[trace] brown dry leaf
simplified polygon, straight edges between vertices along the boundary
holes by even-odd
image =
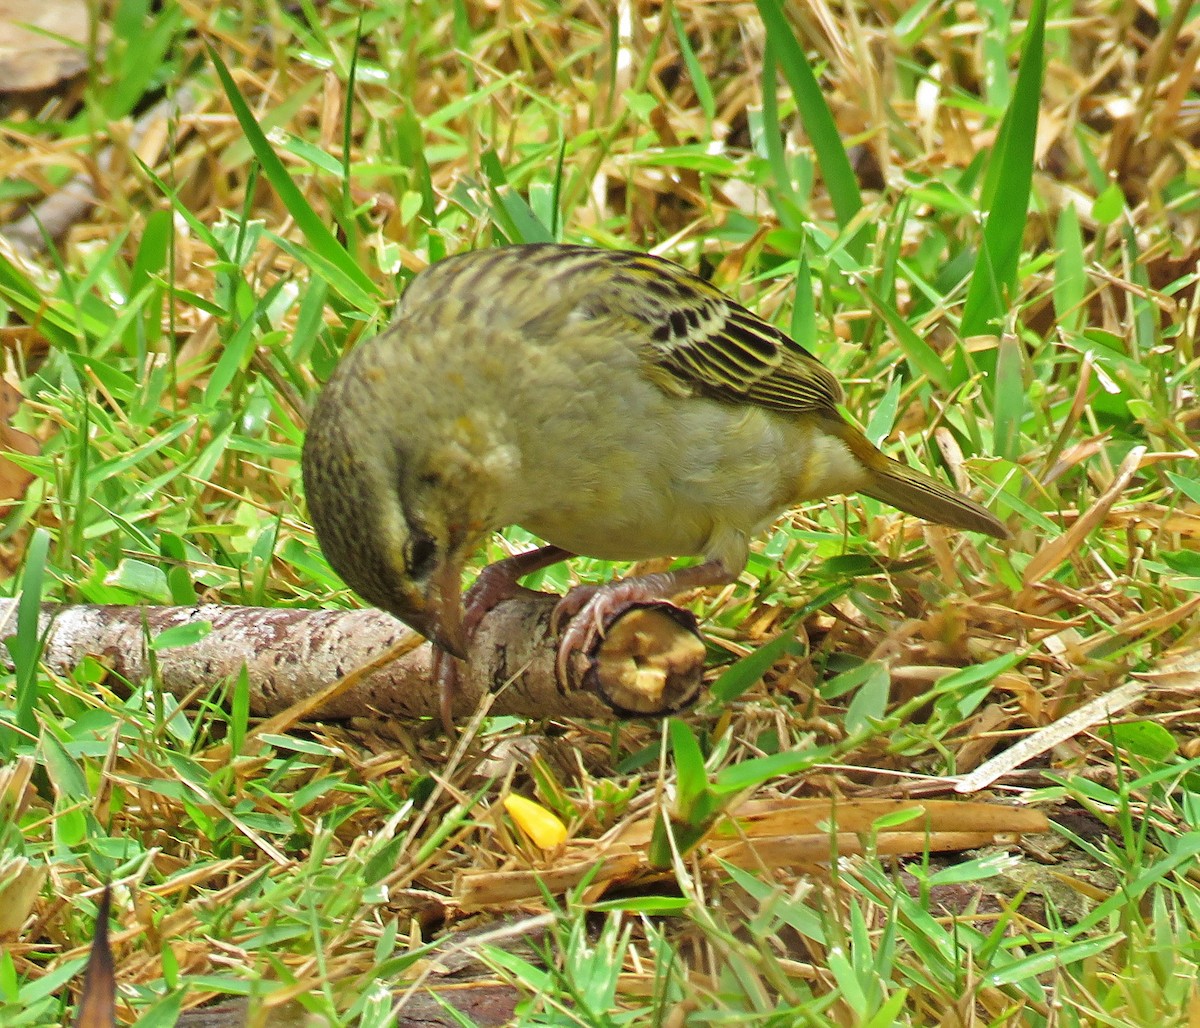
[[[34,437],[11,426],[9,420],[19,407],[23,398],[18,390],[6,380],[0,378],[0,510],[4,501],[19,500],[35,477],[32,473],[2,456],[4,451],[34,455],[40,453],[40,445]]]
[[[50,344],[47,338],[37,327],[21,324],[8,324],[0,328],[0,347],[5,353],[10,362],[8,366],[20,369],[22,374],[31,374],[40,369],[50,351]]]
[[[87,47],[91,33],[86,0],[0,0],[0,92],[11,93],[47,89],[85,70],[88,62]],[[75,41],[75,46],[63,40]]]
[[[0,942],[6,943],[17,939],[22,928],[34,908],[48,873],[46,866],[19,855],[9,854],[0,860]],[[17,824],[36,796],[33,775],[36,767],[35,758],[30,754],[21,754],[0,770],[0,821]]]
[[[75,1024],[77,1028],[112,1028],[115,1024],[115,997],[116,987],[114,962],[109,940],[109,918],[111,899],[110,886],[105,886],[98,908],[91,951],[87,965],[82,995]]]
[[[48,873],[46,866],[31,862],[27,857],[11,855],[0,862],[0,940],[11,941],[16,940],[22,928],[32,912]]]

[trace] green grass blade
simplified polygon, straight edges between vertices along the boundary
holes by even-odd
[[[511,243],[555,242],[552,230],[542,221],[527,202],[508,182],[506,173],[496,153],[489,150],[480,156],[481,168],[487,177],[488,192],[492,202],[491,215]]]
[[[696,96],[708,124],[712,123],[716,114],[716,103],[711,85],[688,37],[687,31],[677,8],[672,3],[670,12],[676,38]]]
[[[12,656],[16,679],[16,700],[15,719],[17,727],[30,736],[37,737],[38,729],[35,713],[38,694],[38,664],[41,656],[42,640],[38,632],[40,608],[50,537],[43,528],[34,532],[28,547],[18,607],[16,634],[4,641]]]
[[[237,119],[265,175],[313,249],[357,287],[356,295],[345,297],[353,302],[364,295],[379,297],[378,288],[336,238],[326,224],[308,202],[273,149],[241,94],[229,71],[213,47],[209,45],[208,53]],[[332,286],[339,288],[339,281],[330,281]]]
[[[1025,386],[1023,378],[1023,344],[1014,334],[1007,332],[1000,336],[993,395],[994,453],[1015,462],[1021,453],[1020,428],[1025,408]]]
[[[815,352],[818,336],[815,302],[815,293],[812,283],[811,269],[806,252],[801,254],[797,266],[790,331],[793,339],[811,353]]]
[[[1059,254],[1055,264],[1053,300],[1058,326],[1064,331],[1073,334],[1082,330],[1085,316],[1084,306],[1087,288],[1087,277],[1084,265],[1083,241],[1077,212],[1074,206],[1068,203],[1060,213],[1056,231],[1056,242]]]
[[[780,123],[778,104],[775,86],[777,67],[774,52],[768,42],[764,52],[761,82],[761,128],[756,149],[760,150],[770,171],[771,182],[768,191],[781,224],[798,232],[803,229],[803,214],[799,210],[797,193],[783,145],[784,132]]]
[[[806,130],[814,148],[839,226],[845,227],[863,206],[856,177],[843,145],[831,112],[805,54],[787,20],[780,0],[755,0],[766,28],[768,41],[779,62],[791,89]],[[860,259],[865,252],[866,236],[860,233],[846,249]]]
[[[1044,32],[1047,0],[1033,0],[1012,100],[1003,119],[983,189],[982,204],[987,212],[982,241],[964,308],[961,331],[964,336],[998,332],[1000,320],[1015,289],[1022,241],[1031,191],[1040,98],[1044,73]]]
[[[944,392],[951,392],[956,384],[954,377],[935,350],[916,333],[896,308],[868,286],[866,292],[874,308],[884,319],[904,352],[906,360],[917,373],[922,374]]]

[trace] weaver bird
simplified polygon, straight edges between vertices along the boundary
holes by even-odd
[[[1004,538],[1009,533],[995,515],[953,489],[883,454],[838,412],[842,391],[834,376],[799,344],[697,276],[659,256],[570,245],[530,244],[466,253],[435,263],[412,279],[387,330],[352,350],[336,369],[314,408],[303,449],[303,478],[316,536],[331,566],[366,600],[399,618],[454,658],[465,658],[471,631],[488,608],[516,588],[516,578],[574,554],[621,561],[699,554],[698,564],[570,592],[561,607],[575,616],[560,639],[560,671],[567,654],[593,641],[605,614],[632,600],[667,599],[688,589],[733,581],[747,562],[750,541],[786,510],[807,500],[857,491],[933,522]],[[461,582],[464,565],[494,531],[516,523],[551,544],[494,565],[464,609]],[[443,676],[442,714],[449,727],[453,677]]]

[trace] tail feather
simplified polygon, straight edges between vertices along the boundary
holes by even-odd
[[[1004,524],[989,511],[974,501],[919,471],[885,456],[856,429],[848,425],[842,437],[847,446],[859,459],[868,473],[868,483],[859,486],[859,492],[929,521],[1006,539],[1010,534]]]

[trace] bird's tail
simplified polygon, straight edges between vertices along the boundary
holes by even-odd
[[[853,426],[846,424],[840,435],[847,446],[860,461],[868,473],[868,483],[859,487],[859,492],[929,521],[957,528],[979,532],[1003,539],[1009,537],[1009,532],[1002,522],[989,511],[972,500],[929,476],[883,454]]]

